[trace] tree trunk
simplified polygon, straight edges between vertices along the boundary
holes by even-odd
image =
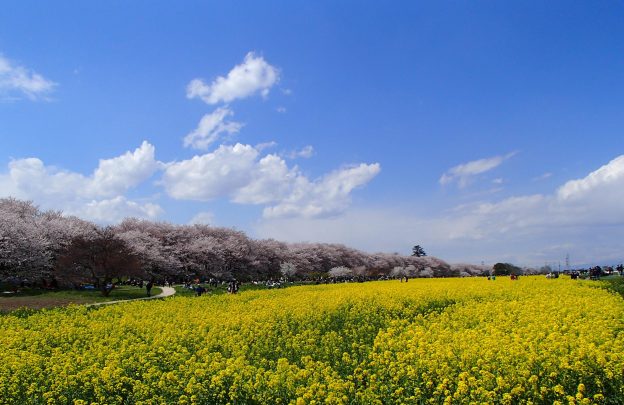
[[[107,297],[111,294],[109,293],[113,290],[110,288],[108,288],[109,283],[111,283],[111,280],[109,279],[105,279],[101,282],[98,280],[100,292],[101,292],[102,296]]]
[[[100,288],[100,291],[103,297],[108,297],[110,293],[110,290],[106,288],[106,285],[102,284]]]

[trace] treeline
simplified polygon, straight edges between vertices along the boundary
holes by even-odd
[[[285,243],[270,239],[258,240],[250,238],[240,231],[204,225],[180,225],[129,218],[114,226],[102,226],[55,211],[41,211],[31,202],[9,198],[0,200],[0,281],[18,282],[54,280],[55,284],[68,285],[85,282],[102,285],[119,278],[131,278],[161,280],[181,280],[194,278],[235,279],[242,281],[277,279],[283,277],[309,280],[335,276],[346,277],[377,278],[392,276],[427,277],[446,277],[484,274],[491,269],[482,266],[466,265],[452,266],[436,257],[420,257],[383,253],[370,254],[339,244],[315,243]]]

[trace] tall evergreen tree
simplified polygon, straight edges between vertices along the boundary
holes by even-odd
[[[425,256],[427,255],[423,248],[419,245],[417,245],[413,247],[412,252],[412,256],[421,257]]]

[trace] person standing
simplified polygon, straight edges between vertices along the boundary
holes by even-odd
[[[150,297],[151,295],[151,290],[153,286],[153,285],[152,281],[150,281],[146,284],[146,288],[147,296]]]

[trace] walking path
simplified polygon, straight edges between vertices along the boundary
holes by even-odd
[[[163,291],[159,294],[154,296],[139,298],[124,300],[107,301],[98,303],[86,304],[87,307],[98,306],[113,304],[127,302],[142,300],[146,300],[163,298],[167,297],[172,296],[176,293],[175,288],[171,287],[166,287],[158,287]]]

